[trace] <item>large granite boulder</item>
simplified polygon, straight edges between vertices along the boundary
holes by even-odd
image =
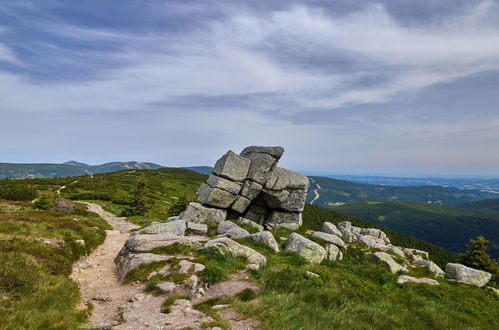
[[[429,260],[421,259],[423,260],[418,260],[414,262],[414,265],[422,267],[427,267],[429,271],[433,273],[436,276],[444,276],[445,274],[445,272],[437,265],[433,262]]]
[[[395,261],[390,255],[384,252],[377,252],[372,254],[373,259],[386,267],[391,273],[395,274],[399,272],[409,273],[406,267],[402,266],[396,262]]]
[[[325,222],[322,224],[321,231],[326,233],[335,235],[341,238],[342,238],[343,235],[341,231],[333,224],[329,222]]]
[[[304,258],[308,262],[312,264],[317,264],[321,263],[323,259],[327,256],[326,250],[320,245],[296,233],[292,233],[288,238],[285,243],[285,252],[293,252]]]
[[[263,226],[267,229],[286,228],[293,230],[298,229],[301,225],[301,213],[304,209],[307,191],[309,183],[308,178],[300,174],[277,166],[278,162],[285,150],[280,147],[251,146],[246,148],[238,155],[231,151],[222,156],[216,163],[213,172],[209,177],[206,183],[201,185],[196,194],[197,200],[204,208],[213,208],[238,214]],[[210,216],[196,204],[180,216],[181,220],[196,222],[219,222],[224,220],[227,215],[218,215],[216,221],[201,221],[203,215]]]
[[[270,231],[260,231],[262,232],[255,233],[250,235],[250,238],[254,241],[262,244],[267,246],[275,252],[277,253],[280,251],[279,246],[276,240]]]
[[[225,220],[227,216],[227,211],[215,208],[208,207],[204,206],[199,203],[191,202],[186,209],[180,216],[180,220],[181,219],[187,222],[204,223],[219,223]]]
[[[258,265],[260,267],[266,264],[266,257],[254,250],[248,247],[238,243],[229,238],[225,237],[214,239],[206,242],[203,248],[215,250],[223,255],[241,256],[246,258],[250,264]]]
[[[314,232],[311,236],[315,238],[323,241],[327,243],[333,244],[339,247],[339,248],[346,249],[347,247],[346,243],[340,238],[337,236],[332,234],[328,234],[323,232]]]
[[[249,232],[235,224],[230,221],[223,221],[218,225],[217,232],[219,234],[226,234],[232,238],[233,239],[242,239],[250,236]]]
[[[186,222],[183,220],[176,220],[174,221],[166,222],[162,223],[156,222],[151,223],[150,225],[140,230],[140,233],[151,234],[163,234],[170,233],[174,234],[178,236],[184,236],[186,228]]]
[[[461,264],[453,263],[448,263],[445,268],[445,276],[446,278],[474,285],[481,287],[487,284],[490,280],[492,276],[490,273],[472,268]]]

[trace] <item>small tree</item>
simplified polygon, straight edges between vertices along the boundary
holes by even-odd
[[[469,248],[466,252],[458,255],[458,261],[463,264],[467,266],[485,271],[491,273],[493,276],[489,284],[496,287],[499,285],[499,266],[498,261],[494,260],[490,256],[487,252],[487,246],[488,240],[486,240],[484,236],[480,235],[475,239],[470,239],[470,244],[466,246]]]
[[[143,181],[139,181],[135,188],[133,194],[133,198],[132,202],[128,208],[123,211],[122,215],[125,216],[142,215],[146,215],[148,208],[145,199],[145,184]]]

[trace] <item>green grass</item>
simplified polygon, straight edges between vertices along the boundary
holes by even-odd
[[[227,280],[230,274],[238,271],[244,269],[247,262],[246,258],[232,256],[228,255],[228,256],[221,255],[220,253],[209,250],[201,250],[197,252],[199,259],[196,261],[205,264],[205,269],[197,274],[201,280],[209,285],[222,281]]]
[[[173,296],[169,296],[162,304],[161,311],[163,313],[169,313],[171,307],[175,302],[176,301],[180,299],[190,300],[191,298],[190,296],[186,295],[171,295]]]
[[[160,269],[168,263],[166,259],[165,261],[158,261],[139,265],[137,268],[131,270],[125,275],[124,282],[127,283],[138,281],[142,282],[147,280],[147,278],[151,273]]]
[[[9,329],[75,329],[85,321],[90,310],[76,310],[80,297],[78,285],[67,277],[71,272],[72,264],[82,256],[89,253],[105,240],[105,230],[111,228],[104,220],[92,213],[87,213],[83,205],[75,205],[71,215],[61,212],[34,210],[29,202],[0,201],[0,329],[5,326]],[[54,247],[38,243],[37,238],[57,239],[61,247]],[[76,239],[85,239],[85,246],[76,243]]]

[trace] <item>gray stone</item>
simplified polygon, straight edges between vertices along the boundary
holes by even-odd
[[[427,260],[421,259],[414,262],[414,266],[415,265],[423,267],[427,267],[435,276],[444,276],[445,274],[445,272],[437,265],[433,262],[429,260]]]
[[[407,273],[408,271],[407,269],[396,262],[393,259],[390,255],[384,252],[376,252],[372,254],[374,260],[380,263],[386,267],[391,273],[395,274],[399,272],[402,272]]]
[[[172,292],[176,289],[177,285],[173,282],[162,282],[157,284],[156,284],[154,288],[163,294],[167,294]]]
[[[144,228],[139,231],[140,233],[151,234],[164,234],[171,233],[182,237],[185,233],[186,228],[186,224],[184,220],[176,220],[172,221],[163,223],[154,223]]]
[[[263,188],[264,187],[260,184],[250,180],[245,180],[242,186],[242,188],[240,194],[245,197],[251,200],[255,199]]]
[[[248,176],[248,173],[251,162],[250,160],[244,157],[238,155],[231,151],[229,151],[217,161],[213,170],[213,173],[219,176],[235,181],[243,182]]]
[[[304,210],[305,203],[307,192],[306,190],[291,190],[288,197],[279,207],[285,210],[290,211],[300,212]]]
[[[269,219],[267,220],[266,225],[273,228],[284,227],[283,225],[288,224],[294,226],[300,227],[302,223],[302,216],[300,212],[292,212],[277,210],[273,210],[271,214]]]
[[[264,227],[261,225],[253,221],[247,219],[243,217],[239,217],[237,220],[237,223],[244,225],[250,226],[257,230],[259,232],[264,231]]]
[[[367,235],[362,235],[358,241],[360,243],[364,243],[366,246],[374,248],[379,248],[379,246],[384,246],[385,244],[384,240]]]
[[[416,249],[406,248],[404,248],[403,251],[406,255],[413,258],[416,256],[420,257],[424,259],[428,259],[429,257],[429,256],[428,252]]]
[[[349,231],[351,231],[352,227],[351,222],[347,221],[343,221],[339,223],[338,222],[337,228],[341,230],[341,229],[345,229]]]
[[[205,269],[205,267],[203,264],[197,263],[192,262],[187,260],[181,260],[178,265],[180,266],[180,268],[178,272],[182,274],[186,274],[190,272],[190,271],[195,272],[193,273],[199,272]]]
[[[227,208],[236,200],[237,196],[227,191],[217,188],[213,188],[206,184],[202,184],[196,193],[197,201],[203,204],[203,205],[207,205],[220,208]]]
[[[341,260],[343,259],[343,255],[339,248],[336,245],[332,244],[328,244],[326,245],[327,259],[330,260],[334,261],[337,260]]]
[[[220,177],[216,175],[213,174],[208,177],[207,183],[210,187],[215,188],[221,189],[229,192],[232,194],[239,194],[239,191],[240,193],[242,187],[242,183],[233,181]]]
[[[276,167],[271,173],[268,180],[269,182],[265,184],[266,188],[274,190],[285,190],[283,189],[292,190],[308,190],[309,181],[307,177],[303,175],[293,171],[284,168]]]
[[[448,263],[445,268],[445,277],[454,280],[474,285],[481,287],[487,284],[490,280],[492,276],[490,273],[465,266],[461,264],[453,263]]]
[[[218,225],[217,232],[219,234],[227,234],[233,239],[242,239],[250,236],[249,232],[244,229],[240,227],[236,224],[230,221],[223,221]]]
[[[341,237],[345,242],[350,243],[356,242],[357,240],[356,236],[350,231],[344,227],[338,227],[340,228],[339,230],[341,234]]]
[[[225,220],[227,216],[227,211],[214,208],[206,207],[198,203],[191,202],[186,209],[181,215],[181,219],[187,222],[204,223],[219,223]]]
[[[425,278],[417,278],[405,275],[402,275],[398,277],[397,282],[401,284],[406,283],[428,284],[431,285],[437,285],[441,284],[437,281],[433,279]]]
[[[290,194],[290,192],[286,190],[276,190],[264,189],[262,195],[262,196],[266,203],[270,208],[280,208],[283,204],[288,198]]]
[[[205,224],[190,222],[188,222],[187,225],[187,229],[191,230],[193,233],[203,235],[207,233],[208,231],[208,226]]]
[[[168,218],[167,218],[166,222],[170,222],[180,220],[180,216],[172,216]]]
[[[247,198],[240,195],[239,195],[231,206],[230,208],[235,211],[242,214],[243,213],[245,212],[248,207],[251,203],[251,200]]]
[[[405,255],[403,251],[399,248],[394,246],[390,246],[387,252],[390,254],[395,255],[402,258],[405,258]]]
[[[83,246],[85,246],[86,245],[84,240],[82,239],[77,239],[79,240],[75,240],[75,242]]]
[[[341,238],[343,237],[343,234],[339,231],[335,225],[329,222],[325,222],[322,224],[321,231],[326,233],[335,235]]]
[[[263,185],[267,182],[271,172],[275,167],[277,163],[277,159],[268,154],[264,153],[251,153],[244,156],[252,161],[251,162],[249,169],[247,178]]]
[[[221,237],[213,240],[208,241],[204,246],[204,249],[212,249],[219,252],[223,255],[241,256],[246,258],[250,264],[255,264],[261,266],[265,265],[266,261],[266,257],[254,250],[248,247],[238,243],[229,238],[225,237]]]
[[[270,231],[263,231],[253,234],[251,234],[250,237],[253,241],[261,243],[267,246],[277,253],[281,250],[279,250],[279,245]]]
[[[119,323],[119,322],[115,320],[96,320],[98,321],[93,321],[81,326],[81,328],[88,329],[93,329],[106,330],[111,329],[120,324]]]
[[[343,249],[346,249],[347,247],[346,243],[340,238],[337,236],[332,234],[328,234],[323,232],[314,232],[312,236],[315,238],[319,239],[327,243],[333,244]]]
[[[203,242],[207,241],[207,238],[203,237],[195,236],[178,236],[172,233],[167,233],[165,234],[149,234],[135,235],[131,236],[127,239],[120,255],[124,255],[131,252],[134,253],[141,253],[148,252],[153,249],[157,247],[166,246],[176,243],[182,244],[190,247],[194,249],[202,248]]]
[[[285,246],[285,252],[293,252],[304,258],[308,262],[312,264],[318,264],[327,256],[327,252],[323,247],[316,243],[296,233],[292,233],[286,241]]]
[[[278,160],[281,158],[284,152],[284,148],[277,146],[273,147],[259,146],[250,146],[243,149],[243,151],[239,154],[244,157],[245,157],[252,154],[259,153],[263,153],[268,154],[277,159]]]
[[[151,253],[144,253],[136,254],[130,253],[125,257],[117,258],[117,270],[118,276],[122,282],[123,281],[127,273],[143,264],[145,264],[160,261],[165,261],[171,258],[169,256],[159,255]]]
[[[374,228],[364,228],[366,229],[361,229],[360,234],[364,235],[368,235],[373,237],[382,239],[385,243],[385,244],[389,244],[390,242],[386,234],[382,231],[378,229]]]

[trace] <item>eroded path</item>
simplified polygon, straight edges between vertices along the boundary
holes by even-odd
[[[70,277],[78,283],[80,288],[82,303],[85,304],[90,300],[94,307],[90,319],[91,323],[103,321],[113,320],[119,312],[118,308],[143,290],[142,286],[134,284],[128,285],[124,285],[119,282],[115,273],[116,267],[114,260],[129,236],[130,231],[138,226],[125,221],[127,218],[117,217],[110,213],[103,210],[100,205],[91,203],[84,203],[88,205],[88,210],[100,215],[104,219],[113,227],[113,231],[107,231],[107,236],[104,242],[89,255],[78,262],[74,264],[72,273]]]

